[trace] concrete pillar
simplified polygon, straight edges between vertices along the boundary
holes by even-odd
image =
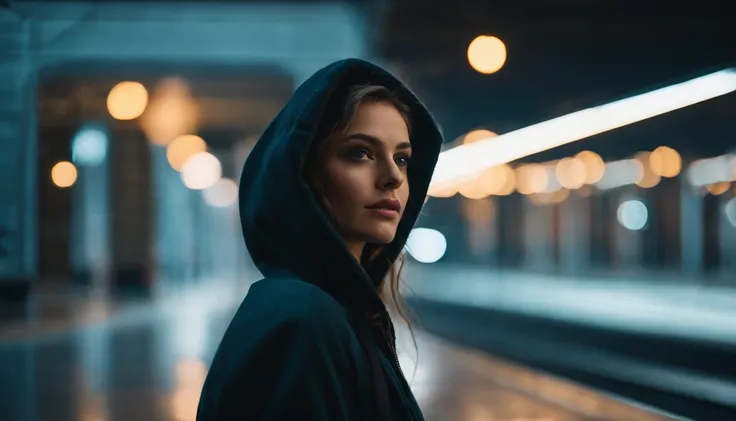
[[[195,225],[192,203],[195,195],[184,185],[178,172],[171,168],[166,157],[165,148],[153,147],[152,151],[154,188],[154,195],[156,199],[154,222],[156,243],[155,248],[155,257],[158,281],[163,282],[162,287],[174,287],[194,277],[195,251],[194,235]]]
[[[78,178],[73,189],[70,247],[71,266],[77,280],[89,285],[98,290],[106,290],[106,281],[109,277],[110,254],[109,219],[109,157],[106,152],[99,162],[84,162],[84,159],[74,159],[78,170]],[[109,144],[106,131],[101,128],[94,127],[95,133],[103,136],[99,140],[104,142],[108,150]]]
[[[467,248],[474,261],[486,265],[490,264],[495,266],[498,262],[498,238],[496,200],[494,197],[488,197],[481,199],[470,199],[462,197],[459,200],[458,204],[465,223]]]
[[[212,217],[212,210],[205,202],[202,195],[202,191],[191,191],[192,201],[192,205],[194,213],[194,238],[195,260],[196,264],[195,269],[195,275],[198,280],[210,278],[212,269],[212,253],[213,253],[211,241],[212,231],[211,227]]]
[[[577,273],[586,271],[590,265],[591,249],[590,240],[591,236],[590,229],[591,203],[589,197],[582,197],[573,191],[568,198],[559,205],[560,229],[559,265],[562,270],[568,273]]]
[[[680,177],[680,221],[681,243],[681,270],[687,274],[697,275],[701,274],[704,268],[703,254],[704,250],[703,205],[703,198],[701,194],[689,184],[687,177]]]
[[[552,220],[553,214],[552,206],[547,205],[540,205],[534,204],[528,197],[522,199],[523,215],[524,267],[529,269],[540,270],[550,270],[554,265],[553,232]]]
[[[136,129],[116,132],[110,140],[110,207],[112,271],[111,276],[113,289],[148,293],[153,281],[153,222],[154,208],[152,178],[152,160],[150,147],[144,135]]]
[[[210,233],[212,245],[210,248],[213,267],[212,275],[222,280],[232,280],[237,279],[238,255],[246,252],[244,248],[244,242],[239,222],[238,201],[236,196],[234,201],[230,206],[221,208],[210,207]],[[238,184],[242,166],[240,157],[236,157],[236,146],[227,149],[218,151],[217,155],[223,164],[223,176],[233,180]]]
[[[31,22],[22,20],[10,11],[0,9],[0,91],[0,169],[4,182],[0,184],[0,300],[6,293],[14,298],[24,297],[30,282],[36,277],[36,210],[35,206],[36,174],[36,116],[35,109],[37,76],[32,64],[30,45],[32,30]]]

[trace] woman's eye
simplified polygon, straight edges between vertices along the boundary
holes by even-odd
[[[398,163],[396,164],[403,167],[408,165],[411,159],[411,157],[407,155],[403,155],[395,158],[395,162]]]
[[[348,157],[357,161],[361,160],[367,157],[369,157],[369,154],[367,150],[363,149],[355,149],[348,152]]]

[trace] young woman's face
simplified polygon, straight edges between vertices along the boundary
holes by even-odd
[[[388,102],[368,102],[360,105],[353,121],[343,135],[331,137],[325,146],[324,165],[316,182],[328,208],[349,248],[357,255],[365,243],[386,244],[392,241],[409,197],[409,188],[407,180],[407,168],[411,155],[411,147],[407,124],[397,109]]]

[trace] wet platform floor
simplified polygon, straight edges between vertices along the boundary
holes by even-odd
[[[107,306],[102,298],[77,299],[55,317],[32,324],[17,323],[0,331],[0,419],[7,421],[170,421],[194,420],[199,393],[215,349],[247,285],[214,284],[167,295],[166,299],[149,300],[135,304]],[[463,349],[422,332],[417,332],[418,355],[404,329],[400,329],[399,347],[401,363],[428,421],[490,421],[494,420],[521,421],[632,420],[665,419],[602,394],[516,366],[490,356]]]

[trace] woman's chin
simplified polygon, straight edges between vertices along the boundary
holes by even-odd
[[[370,240],[368,242],[373,244],[380,245],[385,245],[390,243],[395,239],[396,229],[381,231],[372,232],[369,236]]]

